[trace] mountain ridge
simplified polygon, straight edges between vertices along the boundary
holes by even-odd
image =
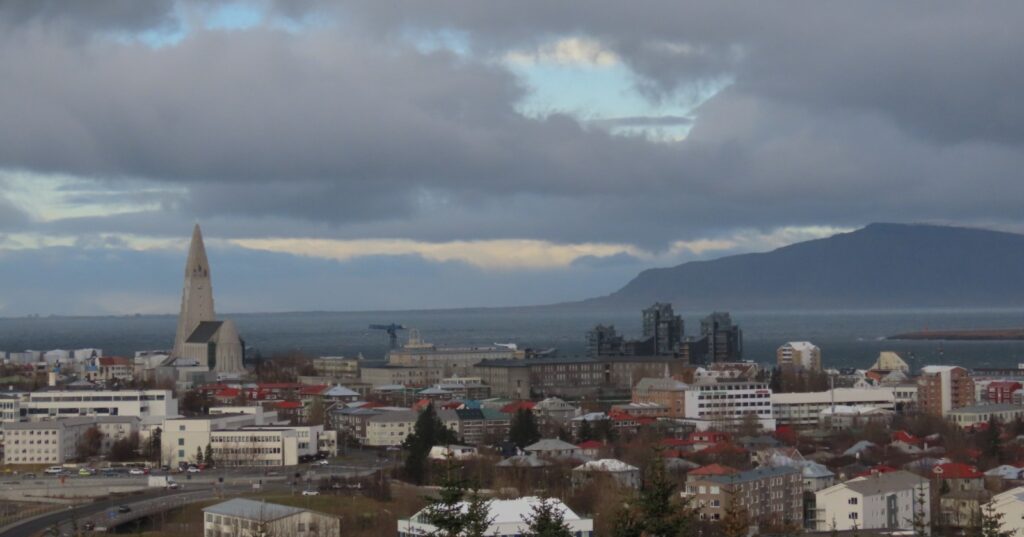
[[[923,224],[873,223],[854,231],[788,245],[766,252],[737,254],[716,259],[693,261],[672,267],[645,269],[620,289],[608,295],[575,303],[587,307],[642,307],[656,301],[671,302],[683,309],[807,308],[832,309],[891,307],[1003,307],[1024,305],[1024,235],[984,229]]]

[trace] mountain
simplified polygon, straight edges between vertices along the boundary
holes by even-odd
[[[670,301],[679,309],[815,309],[1024,306],[1024,235],[987,230],[916,224],[872,224],[858,230],[821,239],[797,243],[768,252],[737,255],[706,261],[694,261],[673,267],[645,270],[621,289],[607,296],[582,302],[588,307],[642,307],[657,301]]]

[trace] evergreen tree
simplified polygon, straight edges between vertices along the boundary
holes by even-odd
[[[197,446],[196,459],[196,464],[202,464],[204,459],[203,452],[202,448]]]
[[[574,537],[574,533],[565,521],[563,511],[555,499],[544,498],[533,506],[526,520],[528,527],[523,537]]]
[[[1003,448],[1000,436],[1000,421],[993,415],[987,423],[987,427],[982,433],[979,438],[979,447],[985,455],[992,458],[994,463],[998,463],[1001,457]]]
[[[916,487],[917,491],[915,503],[913,511],[912,524],[915,537],[925,537],[929,536],[930,530],[925,513],[927,506],[927,499],[925,494],[923,484]]]
[[[675,501],[675,483],[668,477],[660,450],[656,450],[655,456],[647,468],[644,485],[641,490],[638,499],[639,519],[642,525],[644,535],[651,537],[673,537],[688,534],[692,520],[692,514],[686,505],[680,505]]]
[[[614,518],[613,531],[612,529],[613,537],[642,537],[643,531],[642,521],[638,519],[636,507],[628,502],[619,509]]]
[[[592,440],[594,439],[594,433],[589,421],[584,419],[581,424],[578,430],[577,435],[577,441],[582,442]]]
[[[307,410],[306,417],[306,421],[307,425],[325,425],[326,421],[326,413],[325,406],[322,399],[319,397],[314,397],[311,402]]]
[[[1002,523],[1004,514],[996,510],[994,503],[990,500],[984,504],[981,510],[980,521],[980,531],[981,537],[1012,537],[1016,530],[1002,530]]]
[[[427,465],[427,457],[432,447],[455,442],[454,434],[440,421],[432,404],[429,404],[419,415],[412,434],[408,435],[403,445],[407,452],[404,468],[405,475],[416,484],[422,484],[426,473]]]
[[[524,408],[519,408],[515,414],[510,425],[509,438],[511,442],[521,449],[538,441],[541,437],[535,417],[532,411]]]
[[[204,458],[206,465],[212,467],[214,464],[214,457],[213,453],[212,444],[208,443],[205,449]]]
[[[454,465],[452,457],[448,456],[444,479],[437,499],[433,499],[427,507],[424,514],[425,521],[436,528],[429,536],[434,537],[484,537],[487,529],[493,519],[489,512],[489,501],[480,496],[477,490],[470,491],[465,481],[459,475],[459,469]]]

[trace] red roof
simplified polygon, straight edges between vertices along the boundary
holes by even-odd
[[[301,389],[304,385],[297,383],[261,383],[256,386],[260,390],[288,389]]]
[[[693,476],[705,476],[728,475],[739,473],[739,471],[733,468],[715,463],[712,463],[690,471],[688,475]]]
[[[515,413],[520,409],[531,410],[535,407],[536,402],[523,400],[524,401],[516,401],[508,404],[504,406],[500,409],[501,412],[510,414]]]
[[[98,360],[100,366],[127,366],[132,365],[127,358],[113,356],[111,357],[100,357]]]
[[[581,449],[600,449],[605,445],[601,442],[596,440],[588,440],[577,444],[577,447]]]
[[[319,395],[330,387],[326,385],[309,385],[303,387],[299,390],[300,395]]]
[[[295,401],[279,401],[275,406],[280,409],[298,409],[303,407],[302,403]]]
[[[723,432],[695,432],[690,434],[688,439],[693,442],[710,442],[715,443],[730,440],[730,434]]]
[[[921,439],[903,430],[899,430],[892,433],[892,441],[901,441],[908,444],[917,445],[923,442]]]
[[[1013,381],[1004,380],[1000,381],[993,381],[988,384],[988,388],[990,389],[994,388],[999,389],[1012,389],[1021,388],[1022,386],[1021,382]]]
[[[946,463],[935,466],[932,470],[933,476],[948,479],[971,479],[982,478],[983,475],[976,467],[960,463]]]
[[[214,397],[218,398],[227,399],[232,399],[238,397],[240,393],[240,390],[236,388],[224,388],[219,390],[214,393]]]

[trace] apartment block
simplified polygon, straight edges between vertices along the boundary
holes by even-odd
[[[687,478],[686,494],[692,498],[691,506],[695,507],[701,520],[719,521],[724,517],[732,501],[738,501],[745,510],[753,523],[784,524],[799,524],[803,519],[803,483],[801,470],[795,468],[781,466],[777,467],[764,467],[749,471],[716,475],[692,475]]]
[[[935,416],[946,416],[951,410],[972,405],[975,401],[975,391],[974,382],[969,373],[965,368],[957,366],[937,366],[933,365],[923,367],[918,382],[918,407],[921,412]]]

